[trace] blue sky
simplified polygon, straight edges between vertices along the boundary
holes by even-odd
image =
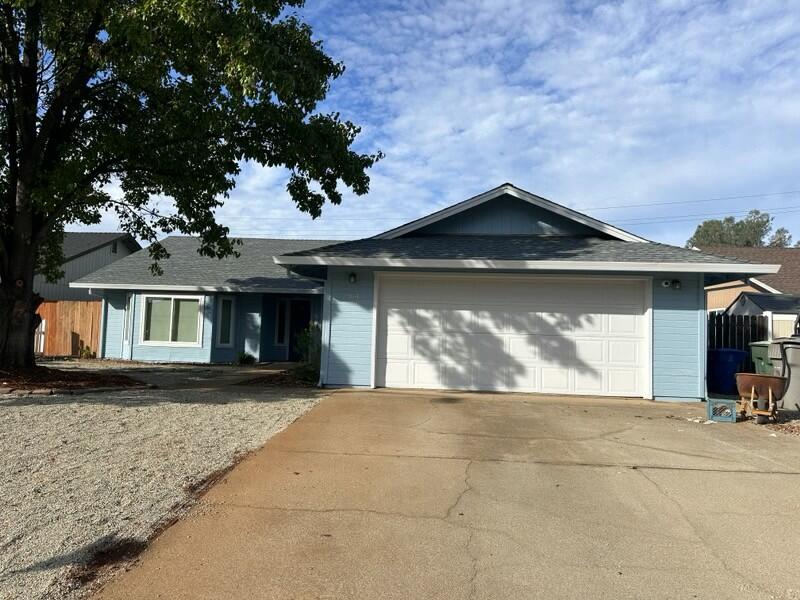
[[[387,157],[372,170],[371,193],[365,197],[346,196],[342,207],[327,207],[317,222],[295,210],[285,191],[286,172],[247,164],[219,218],[236,235],[342,239],[369,236],[507,182],[658,241],[682,245],[703,218],[745,213],[753,207],[769,211],[800,240],[800,153],[800,14],[796,3],[765,0],[722,2],[673,0],[617,2],[558,2],[518,0],[399,1],[309,0],[300,13],[310,23],[330,54],[347,65],[345,75],[335,82],[324,107],[364,126],[357,148],[365,152],[382,149]],[[709,199],[734,196],[756,197],[722,200]],[[110,217],[99,228],[114,226]]]

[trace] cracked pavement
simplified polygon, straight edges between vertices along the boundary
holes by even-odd
[[[343,390],[335,393],[241,463],[207,493],[192,513],[158,537],[133,567],[115,577],[97,596],[104,599],[185,598],[453,598],[800,598],[800,440],[746,424],[703,424],[688,420],[703,415],[705,405],[665,404],[626,399],[561,398],[470,393]]]

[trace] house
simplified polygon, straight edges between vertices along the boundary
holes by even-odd
[[[102,341],[99,355],[104,358],[188,362],[234,362],[242,352],[262,362],[298,359],[297,335],[313,322],[321,322],[323,282],[294,276],[273,262],[273,255],[303,250],[333,243],[325,240],[244,239],[238,250],[241,256],[221,259],[200,256],[198,238],[171,236],[161,241],[171,257],[161,262],[163,276],[153,276],[150,270],[152,260],[146,248],[71,285],[89,291],[103,299],[101,318]]]
[[[700,250],[707,253],[757,263],[780,264],[781,268],[778,273],[768,274],[711,285],[706,288],[707,298],[707,307],[709,311],[725,311],[739,296],[743,292],[782,294],[800,294],[800,248],[709,246],[702,246]]]
[[[39,274],[34,277],[33,289],[44,299],[37,312],[43,318],[36,334],[35,349],[37,353],[47,356],[77,355],[86,348],[93,353],[97,353],[101,303],[98,297],[90,295],[87,290],[71,288],[70,283],[96,270],[123,258],[140,249],[140,245],[130,234],[117,232],[65,232],[61,249],[65,260],[61,266],[64,275],[52,284]]]
[[[796,330],[800,313],[800,295],[762,293],[746,291],[741,293],[725,310],[725,314],[732,315],[763,315],[767,317],[767,330],[769,339],[793,336]]]
[[[371,238],[328,245],[277,240],[244,240],[243,259],[226,259],[221,274],[195,255],[191,274],[180,273],[189,266],[183,258],[162,280],[144,276],[144,269],[127,270],[138,260],[136,255],[73,284],[100,290],[105,297],[104,355],[167,360],[227,361],[233,357],[228,348],[248,348],[262,361],[273,357],[277,332],[283,331],[282,341],[290,340],[290,314],[274,309],[279,299],[312,298],[310,310],[321,318],[323,350],[320,383],[327,386],[440,388],[625,396],[674,400],[697,400],[705,397],[705,285],[775,273],[779,265],[751,263],[652,242],[505,183],[484,193]]]

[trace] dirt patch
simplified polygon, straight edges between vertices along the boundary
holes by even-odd
[[[317,386],[316,382],[309,380],[303,373],[299,373],[293,370],[279,371],[269,373],[264,375],[238,382],[237,385],[246,385],[272,387],[285,387],[312,388]]]
[[[117,373],[82,370],[63,370],[39,366],[34,368],[9,371],[0,371],[0,387],[12,390],[30,390],[45,389],[74,390],[109,387],[142,387],[143,383],[129,376]]]
[[[66,574],[66,579],[78,585],[84,586],[96,580],[101,573],[121,563],[128,562],[136,558],[147,547],[147,542],[136,538],[113,538],[100,540],[98,547],[85,563],[72,567]]]
[[[771,430],[787,434],[800,436],[800,411],[783,411],[779,413],[780,418],[780,422],[776,423],[770,423],[763,426]]]

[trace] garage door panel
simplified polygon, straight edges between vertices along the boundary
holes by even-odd
[[[600,339],[580,339],[575,341],[576,347],[576,358],[582,363],[603,363],[606,359],[606,349],[607,341]]]
[[[602,394],[604,391],[604,374],[603,370],[598,370],[589,368],[577,368],[575,374],[575,393],[580,394],[589,395]]]
[[[609,363],[635,365],[639,362],[639,342],[634,340],[611,340],[608,342],[609,348]]]
[[[639,380],[638,369],[608,369],[608,378],[609,382],[608,391],[610,394],[622,396],[635,396],[639,395],[638,389],[638,378]]]
[[[626,282],[616,290],[617,281],[611,284],[597,280],[569,280],[547,277],[505,279],[486,277],[465,278],[442,275],[435,278],[401,278],[387,277],[379,281],[376,384],[398,387],[454,388],[488,390],[511,390],[554,393],[642,395],[646,357],[645,285],[641,282]]]
[[[552,393],[570,393],[570,368],[566,367],[541,367],[541,390]]]
[[[384,361],[383,376],[387,386],[398,386],[403,387],[412,385],[412,381],[409,375],[411,363],[407,361],[401,361],[388,359]]]
[[[533,335],[511,335],[509,338],[509,344],[508,351],[510,355],[522,361],[529,360],[537,360],[539,353],[537,343],[537,336]]]
[[[411,364],[412,370],[412,379],[414,387],[424,387],[434,388],[439,387],[441,382],[441,364],[437,362],[432,363],[420,361],[415,361]]]

